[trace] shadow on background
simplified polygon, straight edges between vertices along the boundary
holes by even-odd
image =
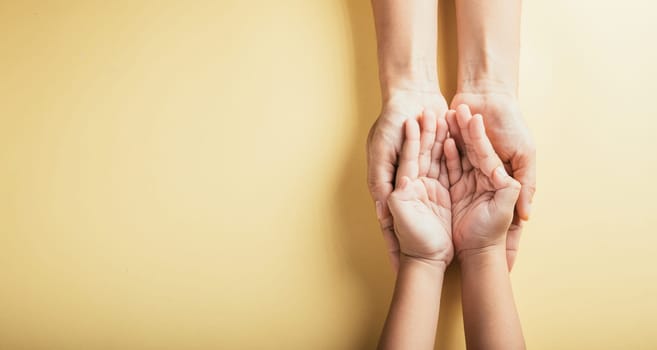
[[[352,345],[353,349],[375,349],[386,316],[394,283],[394,278],[386,253],[375,215],[374,207],[367,190],[366,177],[366,158],[365,147],[368,132],[380,110],[380,102],[376,54],[376,46],[374,24],[370,1],[346,1],[344,6],[350,21],[353,49],[355,104],[354,116],[357,120],[356,134],[346,140],[351,143],[336,192],[335,205],[335,214],[342,226],[340,232],[338,244],[347,255],[345,264],[362,284],[363,301],[369,304],[362,307],[366,314],[360,332]],[[439,15],[439,67],[442,90],[448,100],[452,97],[455,90],[456,70],[456,38],[454,0],[440,2]],[[443,289],[440,320],[436,348],[452,347],[462,341],[453,338],[462,328],[458,272],[457,268],[449,268]]]

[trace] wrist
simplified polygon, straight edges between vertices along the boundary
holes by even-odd
[[[500,48],[490,49],[478,49],[475,51],[470,50],[463,55],[465,56],[459,59],[458,67],[457,93],[476,93],[480,94],[493,93],[501,93],[516,96],[518,85],[518,65],[517,58],[511,57],[505,53],[500,53]]]
[[[439,88],[435,85],[424,83],[412,82],[406,81],[406,82],[386,88],[382,93],[382,113],[391,112],[401,112],[408,115],[421,113],[423,109],[431,109],[440,113],[444,113],[447,109],[447,103]]]
[[[383,65],[380,69],[379,76],[382,98],[384,102],[390,100],[390,98],[397,94],[406,94],[410,93],[417,94],[426,94],[441,95],[437,73],[437,67],[435,62],[429,62],[425,60],[417,60],[417,62],[407,63],[390,63]]]
[[[471,266],[480,267],[498,264],[504,264],[506,267],[506,246],[505,242],[501,242],[485,246],[474,248],[463,249],[457,252],[456,256],[461,266]]]
[[[505,95],[513,98],[517,98],[517,82],[492,75],[492,76],[485,73],[472,73],[467,76],[458,79],[456,94],[488,95],[494,94],[497,95]]]
[[[428,270],[435,272],[435,273],[444,274],[448,264],[445,260],[439,259],[433,259],[415,256],[408,255],[404,253],[400,253],[400,268],[406,268]]]
[[[421,96],[425,96],[429,98],[434,98],[437,96],[443,97],[437,81],[419,80],[413,80],[405,78],[395,78],[395,80],[391,80],[385,84],[383,80],[381,80],[381,93],[382,101],[384,104],[393,102],[397,96],[406,96],[410,95]]]
[[[459,40],[457,84],[457,92],[477,92],[484,93],[488,92],[517,94],[518,81],[519,45],[518,38],[510,34],[501,35],[491,28],[476,25],[462,28],[464,38],[470,40]]]
[[[459,104],[466,104],[479,112],[486,110],[491,111],[495,111],[495,113],[488,113],[485,117],[491,117],[491,114],[501,117],[512,116],[508,111],[518,107],[518,99],[515,93],[505,88],[495,88],[490,86],[475,89],[463,91],[458,91],[450,103],[451,109],[456,109]],[[503,113],[500,111],[507,111]]]

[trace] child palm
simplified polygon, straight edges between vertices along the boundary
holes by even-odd
[[[422,126],[421,132],[417,120],[408,120],[405,124],[405,137],[396,176],[396,186],[388,201],[389,207],[394,218],[395,233],[400,244],[401,253],[409,256],[439,261],[449,264],[453,256],[453,247],[451,239],[451,205],[446,165],[443,155],[443,143],[447,136],[448,127],[443,117],[436,122],[436,116],[426,111],[421,120]]]
[[[449,178],[452,207],[454,244],[457,254],[465,250],[480,249],[496,245],[506,246],[506,234],[514,214],[514,207],[520,191],[520,184],[506,173],[503,165],[486,135],[481,114],[472,116],[468,107],[463,105],[458,107],[456,112],[450,111],[448,115],[451,136],[462,139],[464,146],[460,156],[453,138],[446,140],[444,148]]]

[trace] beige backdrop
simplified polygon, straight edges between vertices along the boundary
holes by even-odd
[[[365,184],[364,138],[380,107],[372,14],[368,0],[198,1],[32,1],[0,0],[0,349],[365,349],[374,347],[386,313],[393,279]],[[654,94],[657,77],[654,15],[657,5],[648,0],[607,1],[525,1],[523,15],[520,103],[538,144],[539,190],[512,278],[527,341],[531,349],[657,349],[657,214],[657,126]],[[463,349],[457,271],[450,270],[444,293],[437,348]],[[441,2],[441,82],[448,97],[453,93],[455,73],[453,2]]]

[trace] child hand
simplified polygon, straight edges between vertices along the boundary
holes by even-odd
[[[401,254],[411,257],[425,259],[448,265],[453,257],[453,246],[451,238],[451,204],[445,159],[443,155],[443,143],[447,136],[448,127],[443,117],[436,122],[435,116],[426,112],[422,118],[422,134],[416,120],[412,119],[405,121],[405,135],[396,176],[396,186],[389,198],[388,204],[394,219],[395,233],[399,241]]]
[[[465,145],[461,156],[452,137],[446,140],[444,148],[449,179],[452,204],[454,246],[458,257],[469,251],[475,253],[480,250],[494,247],[505,250],[506,244],[506,234],[514,214],[514,209],[521,187],[520,183],[509,176],[486,135],[481,114],[472,116],[469,108],[461,104],[456,111],[448,111],[450,121],[454,117],[452,113],[456,113],[456,125],[450,122],[450,132],[453,137],[460,137]]]

